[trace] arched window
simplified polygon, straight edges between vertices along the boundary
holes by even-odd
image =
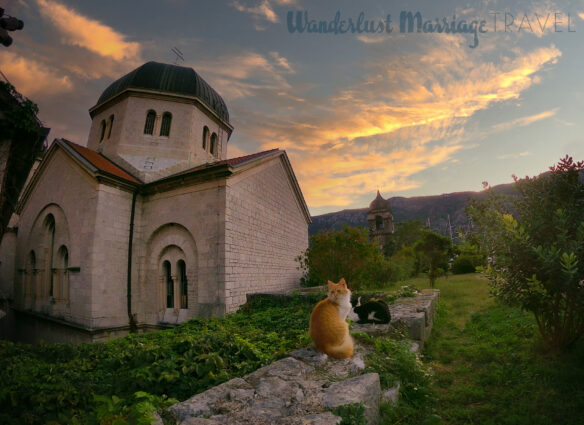
[[[55,288],[55,298],[63,301],[68,299],[69,294],[68,279],[68,275],[67,271],[69,264],[68,251],[66,246],[62,245],[59,249],[57,254],[58,262],[57,267],[55,271],[57,276]]]
[[[114,121],[114,115],[111,115],[108,120],[108,133],[107,138],[109,139],[111,135],[113,125]]]
[[[203,150],[207,150],[209,135],[209,128],[206,126],[204,126],[202,140],[202,144]]]
[[[53,263],[54,252],[55,232],[55,220],[53,214],[48,214],[45,219],[46,243],[47,251],[47,256],[45,264],[45,281],[48,285],[49,291],[49,296],[52,297],[54,292],[54,286]]]
[[[180,278],[180,291],[181,299],[180,297],[181,302],[180,309],[188,309],[188,286],[186,270],[186,263],[182,260],[178,260],[178,270]]]
[[[211,135],[210,146],[210,152],[212,155],[216,155],[217,145],[217,135],[218,134],[214,133]]]
[[[106,123],[105,120],[102,120],[100,124],[100,138],[99,140],[100,142],[103,141],[105,134],[106,127]]]
[[[170,133],[171,124],[172,118],[172,114],[168,112],[165,112],[162,117],[162,121],[160,131],[160,136],[164,136],[168,137]]]
[[[166,285],[166,308],[174,308],[174,283],[172,278],[171,269],[171,265],[169,261],[164,261],[163,266],[164,277]]]
[[[382,217],[380,216],[376,216],[375,218],[375,222],[376,230],[379,231],[379,230],[383,230],[383,224]]]
[[[144,134],[146,134],[153,135],[156,116],[156,112],[152,110],[149,110],[146,117],[145,125],[144,130]]]

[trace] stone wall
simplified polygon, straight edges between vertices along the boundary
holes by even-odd
[[[349,359],[335,360],[310,348],[296,350],[288,357],[273,363],[241,378],[236,378],[170,407],[170,412],[176,417],[176,424],[185,425],[331,425],[340,423],[341,418],[331,413],[336,407],[354,403],[362,403],[365,407],[365,416],[369,425],[376,425],[379,421],[379,405],[381,401],[397,403],[400,385],[382,390],[378,373],[364,373],[367,347],[357,345],[354,356]],[[386,332],[397,326],[407,326],[413,335],[419,336],[422,340],[412,342],[412,351],[418,353],[429,334],[440,292],[434,289],[414,298],[401,298],[391,307],[395,315],[389,325],[379,330],[379,325],[354,326],[352,330],[376,334]],[[420,333],[416,330],[423,327],[427,332]],[[157,425],[163,422],[157,416]]]
[[[257,292],[281,292],[298,286],[302,275],[295,258],[308,247],[308,224],[299,204],[280,156],[278,156],[241,174],[231,177],[227,183],[225,246],[225,286],[227,311],[233,311],[246,302],[246,294]]]

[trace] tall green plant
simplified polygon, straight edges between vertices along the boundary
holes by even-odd
[[[432,288],[434,287],[435,281],[437,278],[447,270],[448,260],[451,253],[451,243],[450,239],[429,230],[424,230],[422,233],[422,237],[414,246],[414,250],[419,254],[421,261],[428,269],[428,277]]]
[[[352,288],[377,283],[384,283],[391,280],[391,267],[377,246],[369,242],[367,230],[345,226],[342,231],[326,230],[312,236],[310,248],[297,258],[301,268],[305,271],[304,283],[309,286],[323,285],[328,280],[337,281],[344,277]]]
[[[563,350],[577,340],[584,332],[584,185],[582,177],[584,161],[576,162],[570,157],[566,156],[547,173],[531,178],[518,179],[514,176],[516,187],[521,196],[507,201],[493,196],[483,202],[474,202],[469,209],[469,213],[482,232],[483,243],[490,256],[489,274],[494,294],[505,302],[517,305],[534,314],[542,337],[549,347],[558,350]]]

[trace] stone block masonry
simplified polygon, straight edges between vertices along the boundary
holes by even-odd
[[[170,407],[170,411],[176,418],[176,425],[332,425],[341,423],[341,418],[331,412],[339,406],[361,402],[365,407],[365,416],[369,425],[379,424],[379,402],[384,401],[397,402],[399,395],[399,386],[382,391],[378,373],[364,373],[365,365],[364,359],[370,349],[357,344],[355,354],[351,359],[336,360],[317,352],[312,347],[293,351],[289,357],[277,361],[241,378],[235,378]],[[412,351],[418,352],[429,335],[440,293],[437,289],[411,298],[399,299],[392,307],[392,323],[385,325],[355,325],[353,330],[379,335],[389,331],[395,326],[407,326],[410,334],[421,339],[412,343]],[[162,425],[161,418],[157,418],[157,425]]]

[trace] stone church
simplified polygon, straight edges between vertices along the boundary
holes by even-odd
[[[192,317],[220,315],[234,311],[246,301],[246,293],[286,291],[298,285],[301,275],[294,258],[308,247],[309,211],[285,151],[274,149],[228,160],[227,145],[233,130],[226,105],[220,95],[191,68],[153,62],[148,62],[112,83],[89,111],[92,121],[86,147],[64,139],[55,140],[23,191],[11,226],[18,229],[2,241],[2,251],[15,253],[2,259],[1,276],[15,275],[13,281],[2,280],[2,290],[12,296],[15,330],[23,340],[68,341],[94,341],[137,331],[173,326]]]

